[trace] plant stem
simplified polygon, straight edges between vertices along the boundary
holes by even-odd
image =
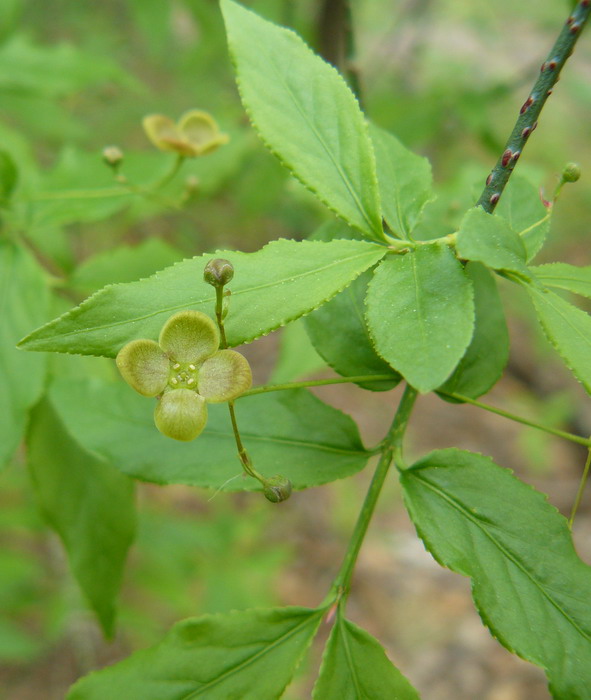
[[[399,405],[391,427],[383,443],[381,455],[353,532],[340,570],[333,583],[331,593],[336,595],[337,603],[342,604],[346,599],[350,589],[350,584],[353,572],[357,559],[392,460],[400,470],[404,467],[402,455],[402,445],[407,426],[417,395],[416,390],[407,385]]]
[[[311,387],[351,383],[393,380],[393,375],[366,375],[362,376],[343,377],[320,380],[313,380],[280,384],[258,386],[245,392],[238,398],[240,398],[269,392]]]
[[[157,191],[161,189],[171,181],[172,181],[182,166],[184,162],[186,157],[181,154],[177,154],[176,158],[169,172],[165,174],[162,178],[149,188],[154,191]]]
[[[538,119],[543,107],[559,77],[561,70],[571,54],[591,11],[591,0],[581,0],[569,16],[547,58],[542,65],[539,75],[528,97],[522,106],[515,125],[502,153],[487,180],[486,185],[477,203],[488,213],[493,212],[528,139],[536,127]]]
[[[471,398],[455,393],[439,391],[440,394],[471,404],[489,412],[496,414],[509,419],[513,421],[562,438],[587,447],[591,447],[591,440],[568,432],[546,426],[516,415],[509,412],[492,406]]]
[[[569,520],[569,528],[572,530],[574,519],[581,501],[591,465],[591,450],[589,448],[586,461],[573,506]]]

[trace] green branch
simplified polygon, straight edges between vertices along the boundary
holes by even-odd
[[[493,212],[528,139],[537,126],[539,116],[546,101],[550,95],[563,67],[571,54],[591,11],[591,0],[580,1],[569,16],[547,58],[541,66],[540,73],[530,93],[521,108],[517,121],[501,155],[487,180],[486,185],[477,203],[488,213]]]
[[[402,455],[402,448],[404,436],[417,395],[416,390],[407,385],[399,405],[392,425],[385,439],[382,444],[381,455],[353,532],[340,570],[334,581],[329,598],[336,600],[336,604],[342,605],[348,596],[352,576],[357,559],[386,477],[392,462],[400,469],[404,467]]]

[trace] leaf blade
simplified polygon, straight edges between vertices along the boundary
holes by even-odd
[[[28,356],[15,347],[18,341],[27,328],[46,321],[49,303],[48,289],[43,270],[25,249],[7,240],[0,240],[0,368],[0,415],[0,470],[12,455],[24,433],[30,408],[37,402],[43,390],[47,361],[45,356]]]
[[[71,381],[55,383],[52,396],[62,420],[88,450],[113,463],[129,476],[158,483],[181,483],[207,488],[234,490],[260,490],[260,485],[254,479],[236,479],[242,472],[226,405],[208,405],[209,418],[205,429],[196,442],[182,443],[163,437],[155,428],[153,418],[154,402],[138,395],[123,383],[105,384],[99,381]],[[321,484],[353,474],[363,468],[370,456],[363,446],[356,426],[349,416],[325,404],[305,390],[263,394],[239,399],[236,404],[236,414],[244,444],[257,469],[268,476],[279,472],[290,479],[295,489]]]
[[[390,256],[379,265],[369,286],[366,300],[368,324],[377,352],[422,393],[430,391],[443,383],[451,373],[467,348],[473,333],[474,307],[472,286],[459,262],[447,246],[435,243],[422,245],[402,256]]]
[[[581,382],[589,394],[591,392],[591,317],[587,313],[571,304],[550,290],[532,285],[528,285],[527,290],[534,305],[538,319],[548,339],[560,355],[577,380]]]
[[[364,630],[339,615],[333,628],[324,653],[319,677],[314,687],[313,698],[317,700],[419,700],[419,695],[407,680],[389,660],[378,641]]]
[[[548,286],[569,291],[587,298],[591,298],[591,266],[580,267],[560,262],[556,262],[538,266],[533,266],[530,269],[541,283]]]
[[[37,498],[49,522],[64,544],[73,574],[98,617],[107,637],[112,636],[115,620],[115,602],[121,583],[127,552],[135,533],[133,483],[106,462],[87,451],[69,434],[50,400],[46,398],[34,409],[28,437],[28,465],[35,487]]]
[[[134,700],[176,700],[202,697],[211,700],[278,698],[290,681],[300,660],[313,638],[322,618],[323,610],[289,607],[267,610],[250,610],[191,618],[177,623],[160,643],[149,649],[137,652],[119,664],[91,674],[77,682],[68,693],[68,700],[98,700],[106,695]]]
[[[236,271],[230,287],[232,291],[229,313],[225,323],[229,345],[234,346],[253,340],[310,311],[325,302],[385,254],[386,248],[368,242],[339,240],[328,243],[279,239],[254,253],[222,251],[186,260],[138,282],[107,286],[74,309],[33,332],[19,343],[24,349],[97,355],[114,357],[122,346],[133,339],[143,337],[157,339],[161,328],[170,315],[180,310],[195,309],[212,316],[215,305],[215,292],[203,279],[203,269],[207,261],[214,257],[228,258],[233,264]]]
[[[334,68],[315,55],[295,33],[265,20],[235,2],[222,0],[221,5],[226,24],[230,49],[237,67],[237,80],[245,107],[265,143],[293,173],[298,179],[334,211],[354,226],[373,238],[383,240],[378,188],[372,146],[364,119],[355,98],[343,79]]]
[[[591,568],[579,559],[574,549],[566,521],[547,501],[544,496],[483,456],[455,449],[435,450],[400,475],[406,504],[419,534],[434,557],[443,565],[472,579],[475,604],[484,622],[503,645],[523,658],[545,668],[555,698],[585,699],[591,683],[591,619],[587,602],[591,593]]]
[[[415,227],[426,204],[433,199],[431,165],[427,158],[418,155],[403,146],[393,134],[370,123],[370,135],[374,145],[383,215],[391,229],[405,239]]]

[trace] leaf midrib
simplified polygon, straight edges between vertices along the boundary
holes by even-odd
[[[517,557],[508,549],[483,526],[481,521],[468,509],[455,499],[450,496],[419,473],[422,470],[412,470],[412,476],[422,483],[429,489],[435,493],[468,520],[472,522],[499,550],[506,559],[512,562],[539,591],[542,596],[559,612],[586,641],[591,642],[591,635],[585,632],[558,603],[521,563]],[[470,578],[475,578],[475,574],[470,574]]]
[[[274,649],[279,645],[283,643],[299,632],[301,628],[313,621],[321,615],[321,611],[314,611],[314,614],[310,615],[300,623],[286,633],[282,635],[274,642],[265,646],[259,651],[235,666],[226,671],[215,679],[190,692],[186,695],[182,696],[181,700],[189,700],[198,696],[203,692],[208,690],[222,682],[229,677],[255,662],[260,658]]]
[[[58,337],[63,338],[95,332],[145,320],[161,314],[187,308],[187,302],[166,307],[162,307],[158,310],[141,316],[131,317],[101,325],[95,325],[89,328],[79,328],[69,331],[60,333]],[[302,273],[288,276],[283,279],[254,286],[231,292],[234,298],[242,294],[255,292],[267,288],[276,286],[286,281],[293,281],[297,279],[302,279],[308,276],[318,274],[333,267],[344,263],[352,262],[359,258],[367,256],[370,251],[365,251],[361,253],[336,260],[322,267],[318,267]],[[52,325],[83,312],[82,307],[78,307],[65,315],[67,316],[60,317],[50,324]],[[203,304],[210,300],[213,304],[213,297],[209,297],[189,302],[191,306]],[[37,338],[31,338],[31,342],[48,339],[55,336],[50,335]],[[141,284],[150,280],[149,278],[130,284]],[[110,285],[104,289],[117,287],[121,285]],[[377,248],[379,244],[372,244]],[[384,254],[388,251],[384,247]],[[95,294],[101,294],[102,290]],[[92,300],[90,296],[88,303]],[[41,328],[48,328],[48,325]]]

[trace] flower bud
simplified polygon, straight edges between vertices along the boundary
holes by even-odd
[[[209,261],[205,267],[204,272],[204,281],[215,287],[222,287],[231,281],[234,275],[234,269],[231,263],[227,260],[218,258]]]
[[[103,149],[102,153],[103,161],[110,167],[115,169],[119,167],[123,160],[123,153],[119,147],[115,146],[108,146]]]
[[[566,165],[563,170],[562,175],[562,181],[572,183],[578,181],[581,175],[581,171],[580,166],[576,163],[571,162]]]
[[[288,499],[292,492],[292,485],[289,479],[281,475],[274,475],[263,482],[263,491],[265,498],[271,502],[276,503],[282,502]]]

